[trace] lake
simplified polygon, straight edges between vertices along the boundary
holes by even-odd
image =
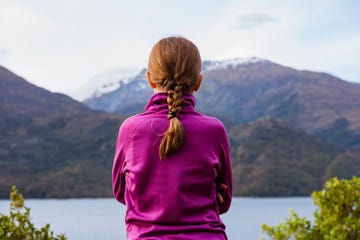
[[[105,240],[126,239],[124,217],[125,211],[125,207],[113,199],[47,199],[43,200],[37,199],[29,199],[25,201],[25,205],[31,208],[31,214],[32,220],[37,227],[43,226],[47,223],[50,223],[52,229],[56,234],[63,233],[71,240]],[[289,215],[290,208],[299,214],[300,217],[305,217],[312,219],[315,208],[311,198],[307,197],[279,198],[248,198],[238,197],[233,199],[231,207],[228,213],[221,216],[227,227],[226,231],[230,240],[246,240],[259,239],[261,235],[261,227],[262,223],[273,225],[285,220]],[[0,212],[7,215],[9,211],[9,200],[0,200]]]

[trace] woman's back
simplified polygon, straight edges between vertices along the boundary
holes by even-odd
[[[229,151],[228,141],[224,127],[217,119],[202,115],[194,111],[195,98],[191,95],[184,96],[184,101],[181,112],[178,116],[183,125],[186,134],[183,148],[180,152],[171,154],[164,160],[160,160],[158,150],[163,133],[168,126],[166,96],[165,92],[154,95],[148,104],[146,112],[132,117],[125,121],[120,130],[117,146],[118,152],[123,154],[122,171],[125,177],[126,188],[122,190],[127,209],[126,221],[128,225],[128,239],[141,239],[152,236],[162,239],[186,239],[185,235],[190,239],[225,239],[224,226],[219,217],[219,213],[227,210],[230,204],[230,196],[224,196],[225,201],[220,209],[216,200],[216,180],[226,184],[231,184],[231,172],[221,172],[221,167],[228,171],[232,168],[220,164],[228,165],[230,161],[229,156],[226,156]],[[121,201],[123,196],[116,196]],[[180,237],[179,233],[186,234]],[[174,238],[165,238],[170,236]]]

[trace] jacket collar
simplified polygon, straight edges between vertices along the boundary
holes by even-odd
[[[157,111],[166,110],[168,109],[167,96],[168,96],[167,92],[158,92],[160,93],[155,93],[149,100],[145,107],[146,112],[147,111]],[[185,94],[182,96],[183,100],[183,101],[181,105],[182,109],[181,111],[187,111],[189,110],[194,111],[194,108],[196,104],[196,98],[191,94]]]

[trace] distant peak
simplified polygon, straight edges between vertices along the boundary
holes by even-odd
[[[251,57],[249,58],[238,58],[228,59],[220,61],[209,61],[205,60],[203,63],[203,71],[207,71],[223,69],[231,69],[235,68],[240,65],[246,65],[260,62],[264,62],[267,60],[255,57]]]

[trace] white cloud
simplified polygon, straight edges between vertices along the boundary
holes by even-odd
[[[289,4],[278,7],[273,2],[262,2],[250,3],[245,6],[240,4],[238,8],[234,7],[228,13],[227,18],[222,18],[209,35],[217,35],[222,36],[217,40],[219,47],[211,47],[217,43],[211,42],[207,43],[209,49],[214,50],[210,58],[215,59],[222,59],[238,57],[248,57],[255,56],[268,59],[282,64],[296,68],[328,72],[349,81],[355,81],[360,82],[360,41],[358,41],[360,32],[353,31],[355,25],[360,27],[359,23],[349,16],[349,11],[341,8],[336,1],[328,1],[328,6],[322,2],[316,3],[312,2],[311,12],[306,3],[302,6]],[[249,24],[239,28],[239,16],[248,16]],[[259,21],[252,21],[253,12],[262,12],[263,20],[259,17]],[[335,26],[334,22],[343,23]],[[271,24],[265,20],[270,19]],[[336,15],[332,15],[335,11]]]
[[[250,29],[262,26],[265,24],[270,23],[277,22],[277,19],[268,15],[269,14],[261,13],[254,13],[252,14],[242,15],[238,17],[238,27],[241,28],[246,29]]]
[[[7,50],[2,48],[0,48],[0,64],[5,64],[8,56]]]

